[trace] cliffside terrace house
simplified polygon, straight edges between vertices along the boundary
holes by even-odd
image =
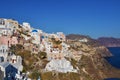
[[[1,44],[0,45],[0,57],[1,61],[0,62],[2,62],[7,61],[8,51],[9,50],[7,45]]]
[[[3,78],[5,78],[2,80],[16,80],[16,74],[19,74],[21,70],[20,71],[20,67],[22,70],[21,65],[17,64],[11,64],[8,62],[2,62],[4,63],[0,63],[0,70],[1,70],[3,74]]]
[[[35,42],[33,41],[35,41],[33,37],[28,37],[24,35],[22,40],[20,40],[20,45],[22,42],[22,46],[23,45],[25,50],[30,50],[32,54],[33,53],[37,54],[40,50],[40,41],[38,45],[38,41],[37,43]]]
[[[41,39],[40,40],[41,36],[38,30],[34,29],[33,31],[32,29],[31,36],[32,38],[33,36],[34,40],[32,40],[32,43],[36,44],[40,44],[41,42],[40,43]]]
[[[0,68],[4,75],[4,79],[5,80],[5,79],[7,80],[11,79],[9,80],[15,79],[15,76],[14,75],[19,71],[17,69],[8,62],[2,62],[4,63],[0,63]]]
[[[54,60],[59,59],[60,60],[64,58],[64,54],[60,52],[62,51],[58,49],[60,48],[51,48],[49,53],[47,53],[47,56],[48,60],[56,59]]]
[[[0,36],[0,44],[7,45],[5,46],[11,47],[11,45],[15,45],[19,43],[18,42],[17,37],[13,36],[12,37],[8,36]]]
[[[54,34],[49,34],[49,36],[48,37],[52,39],[54,38],[57,42],[59,39],[59,38],[56,34],[52,33]]]
[[[31,36],[26,36],[28,35],[21,34],[22,37],[27,41],[31,40],[32,39]]]
[[[39,45],[34,44],[33,43],[29,49],[32,48],[31,51],[32,53],[37,54],[38,54],[38,53],[40,50]]]
[[[65,54],[63,55],[65,56],[69,55],[69,51],[70,45],[67,44],[63,42],[61,43],[62,47],[61,53]]]
[[[15,75],[19,73],[23,70],[22,62],[22,58],[19,56],[17,56],[13,54],[13,55],[8,56],[6,61],[4,61],[0,62],[0,69],[3,73],[4,78],[3,76],[3,78],[6,80],[15,80]]]
[[[9,58],[9,63],[13,65],[14,67],[20,71],[24,70],[23,69],[22,63],[22,59],[21,56],[17,56],[13,54],[13,56],[12,54]]]
[[[66,37],[63,32],[57,32],[56,34],[58,37],[60,41],[66,41]]]
[[[1,17],[0,22],[0,35],[8,36],[9,35],[13,35],[16,31],[16,30],[18,27],[18,22],[10,19],[2,19]]]
[[[31,27],[29,23],[25,22],[23,22],[22,26],[23,24],[22,28],[26,29],[24,30],[30,32],[31,31]]]
[[[20,35],[23,36],[19,38],[18,43],[19,44],[23,46],[25,50],[28,50],[32,52],[30,53],[38,53],[39,47],[39,45],[35,44],[32,43],[33,38],[32,37],[28,37],[25,35]],[[36,46],[37,46],[37,47],[36,48]]]
[[[63,42],[61,43],[62,47],[63,50],[67,51],[70,46],[70,45],[67,44]]]
[[[45,51],[45,47],[41,42],[39,49],[41,51]]]
[[[49,42],[49,34],[43,32],[41,33],[40,34],[40,43],[42,44],[46,44],[44,43]]]
[[[18,44],[23,45],[24,45],[26,41],[24,37],[20,36],[18,36]]]
[[[14,34],[16,31],[19,27],[18,21],[13,20],[11,19],[7,19],[7,26],[12,29],[11,30]]]
[[[5,62],[8,55],[9,47],[11,47],[11,45],[15,45],[18,44],[17,37],[12,37],[4,36],[0,36],[0,56],[4,58],[4,60]]]
[[[88,39],[87,38],[83,38],[78,40],[81,42],[88,42]]]
[[[58,40],[62,41],[66,41],[66,36],[62,33],[64,32],[57,32],[56,34],[52,33],[53,34],[48,34],[49,39],[50,38],[54,38],[57,42]]]
[[[7,26],[6,21],[6,19],[0,19],[0,36],[7,35],[5,36],[10,35],[12,34],[11,29]]]
[[[51,42],[45,42],[47,41],[44,42],[46,53],[51,53],[51,49],[53,45]]]

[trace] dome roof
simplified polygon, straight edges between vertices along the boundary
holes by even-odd
[[[36,30],[32,30],[32,32],[39,32]]]

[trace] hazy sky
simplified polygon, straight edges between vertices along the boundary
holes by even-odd
[[[20,23],[25,22],[29,22],[33,27],[42,29],[43,31],[53,33],[51,32],[56,32],[61,31],[67,34],[73,33],[80,34],[90,35],[91,37],[96,38],[102,36],[106,36],[111,37],[111,36],[120,38],[120,0],[1,0],[0,3],[0,17],[3,18],[12,18],[19,21]]]

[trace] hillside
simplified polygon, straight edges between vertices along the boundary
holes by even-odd
[[[101,37],[97,39],[91,39],[89,36],[76,34],[70,34],[65,37],[68,39],[73,40],[77,40],[77,41],[84,38],[89,39],[89,42],[92,43],[90,41],[93,41],[99,43],[97,44],[102,46],[109,47],[120,47],[120,38],[108,37]]]
[[[90,37],[85,35],[75,34],[70,34],[66,36],[67,39],[74,40],[78,40],[84,38],[90,39]]]
[[[107,37],[101,37],[96,40],[102,45],[108,47],[120,47],[120,38]]]
[[[77,47],[75,47],[79,49],[77,50],[81,50],[83,48],[78,48],[81,46],[78,46],[80,42],[79,39],[85,38],[89,39],[88,40],[87,44],[86,42],[82,42],[82,47],[84,44],[85,53],[87,50],[85,49],[85,45],[91,50],[88,50],[88,51],[90,55],[88,56],[89,55],[85,56],[87,55],[82,56],[82,57],[79,64],[81,65],[82,63],[82,66],[79,66],[82,68],[84,66],[83,70],[84,69],[86,70],[85,73],[87,72],[88,75],[89,73],[89,77],[90,79],[83,78],[83,80],[103,80],[101,79],[113,77],[120,78],[119,76],[120,72],[120,70],[117,69],[111,66],[104,58],[105,57],[107,57],[112,56],[110,52],[109,52],[107,48],[106,48],[100,44],[99,43],[99,42],[95,40],[90,38],[90,37],[88,38],[87,36],[83,36],[79,35],[74,36],[75,34],[73,35],[71,36],[72,35],[68,35],[67,38],[68,39],[70,39],[70,36],[73,37],[75,38],[71,38],[78,41],[73,42],[75,41],[72,41],[75,46],[76,43]],[[93,78],[93,79],[90,78],[91,75]],[[92,41],[92,45],[91,43]],[[94,50],[95,48],[95,52]],[[96,46],[93,46],[94,45]]]
[[[98,45],[98,43],[92,39],[91,38],[87,38],[88,40],[88,42],[84,42],[76,41],[77,39],[75,40],[69,40],[66,42],[65,43],[69,45],[70,45],[69,51],[73,52],[72,57],[68,56],[66,56],[66,59],[70,61],[72,64],[74,68],[78,70],[78,73],[70,73],[72,72],[65,73],[55,72],[57,71],[44,72],[44,69],[46,65],[49,61],[46,60],[46,58],[41,59],[39,54],[34,54],[36,55],[32,54],[31,56],[32,63],[26,65],[27,71],[31,72],[33,73],[29,76],[32,78],[36,78],[39,74],[40,75],[42,80],[101,80],[105,78],[116,77],[116,78],[120,78],[118,74],[120,74],[120,71],[117,69],[112,67],[104,58],[105,57],[111,56],[111,54],[108,50],[108,49],[103,46]],[[24,62],[27,62],[29,58],[25,57],[27,58],[24,58]],[[33,68],[29,68],[33,64],[37,64],[33,66]],[[42,64],[37,65],[40,61]],[[38,59],[38,62],[36,62],[35,58],[36,59]],[[34,58],[34,60],[32,60],[33,56]],[[89,42],[93,42],[92,44]],[[81,53],[82,50],[82,55]],[[73,38],[75,39],[75,37]],[[97,43],[94,43],[95,42]]]
[[[41,57],[42,54],[41,53],[37,54],[29,54],[29,52],[27,51],[22,50],[18,51],[19,50],[15,49],[16,53],[16,55],[21,55],[23,58],[23,62],[24,68],[23,72],[26,71],[24,72],[28,71],[32,73],[32,74],[29,75],[30,78],[36,79],[36,77],[40,76],[42,80],[101,80],[105,78],[113,77],[117,77],[120,78],[118,74],[120,74],[120,71],[119,71],[111,66],[104,58],[104,57],[108,56],[112,55],[111,54],[106,48],[102,46],[94,47],[93,46],[89,44],[89,45],[85,43],[82,43],[78,41],[67,41],[66,43],[70,45],[70,46],[69,50],[73,53],[72,56],[73,57],[67,56],[66,55],[66,59],[70,61],[74,68],[78,70],[78,73],[74,73],[70,72],[66,73],[55,72],[57,71],[44,72],[44,69],[46,65],[49,61],[47,61],[46,57],[42,58]],[[80,54],[81,52],[82,50],[82,54]],[[45,54],[44,52],[43,54]]]

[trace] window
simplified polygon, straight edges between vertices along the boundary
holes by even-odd
[[[3,54],[5,52],[4,48],[3,50]]]
[[[5,23],[4,19],[0,19],[0,24],[2,25],[6,24]]]

